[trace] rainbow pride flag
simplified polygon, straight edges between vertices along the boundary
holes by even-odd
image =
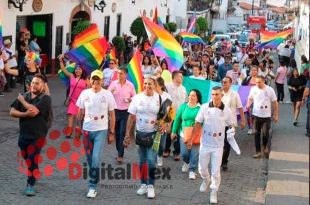
[[[181,32],[180,34],[181,38],[182,36],[183,42],[194,44],[197,44],[202,43],[200,44],[205,44],[205,42],[201,39],[202,38],[192,33],[186,32]]]
[[[187,32],[192,33],[194,33],[196,29],[196,23],[197,17],[196,19],[196,15],[194,12],[194,14],[191,18],[187,31]]]
[[[265,31],[261,31],[261,43],[263,43],[268,42],[272,40],[281,39],[283,40],[287,38],[287,36],[293,32],[293,29],[289,29],[278,33],[276,32]]]
[[[210,38],[209,42],[212,43],[215,41],[216,37],[213,33],[210,37]]]
[[[150,44],[152,45],[152,49],[155,55],[166,59],[168,65],[168,69],[172,72],[180,69],[184,62],[183,51],[182,47],[181,46],[173,36],[167,31],[148,19],[147,17],[142,17],[148,36],[150,40]]]
[[[65,85],[67,87],[71,86],[70,85],[70,80],[60,68],[58,71],[58,75],[61,80]],[[66,67],[67,71],[71,73],[73,73],[75,69],[75,65],[77,64],[74,63],[72,63]]]
[[[142,92],[143,88],[143,76],[141,66],[142,59],[139,50],[137,50],[137,51],[132,58],[127,66],[128,72],[128,80],[132,82],[135,88],[136,92],[137,93],[138,93]]]
[[[109,46],[108,43],[104,37],[103,37],[84,44],[78,47],[71,50],[67,53],[66,52],[67,57],[76,63],[80,64],[85,70],[87,74],[90,74],[93,70],[98,69],[101,65],[106,54],[107,50]]]
[[[256,49],[269,48],[277,48],[279,44],[281,44],[287,37],[289,35],[293,32],[293,29],[289,29],[278,33],[274,32],[264,31],[261,32],[261,43],[259,44],[255,47]]]
[[[109,53],[108,58],[110,60],[116,60],[117,59],[116,56],[116,48],[115,47],[111,49]]]
[[[96,24],[92,24],[92,25],[77,35],[75,37],[73,43],[73,48],[76,48],[80,46],[93,40],[101,38],[100,37],[100,36],[98,28]]]

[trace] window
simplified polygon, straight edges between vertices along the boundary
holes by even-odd
[[[122,20],[121,16],[122,18],[121,14],[118,14],[117,17],[117,26],[116,35],[119,36],[121,35],[121,20]]]
[[[110,21],[110,16],[106,16],[104,19],[104,36],[105,36],[108,41],[109,39],[109,35]]]

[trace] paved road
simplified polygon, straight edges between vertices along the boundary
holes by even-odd
[[[115,204],[176,204],[180,205],[185,204],[209,204],[209,193],[200,193],[199,188],[201,181],[200,179],[192,181],[188,179],[188,175],[181,173],[181,169],[182,163],[173,161],[172,158],[164,159],[164,167],[171,170],[171,179],[160,180],[156,181],[156,199],[152,200],[136,195],[136,188],[127,185],[138,186],[140,181],[130,180],[101,180],[98,190],[98,195],[96,199],[88,199],[85,197],[87,190],[87,181],[83,179],[73,180],[68,180],[68,169],[61,171],[55,170],[51,177],[43,177],[38,181],[37,188],[38,192],[36,196],[30,198],[23,195],[23,192],[26,185],[26,177],[18,171],[19,164],[16,161],[18,149],[17,145],[18,125],[18,121],[9,117],[8,114],[9,105],[21,89],[20,86],[12,93],[8,94],[4,97],[0,98],[0,158],[1,162],[0,167],[0,182],[2,189],[0,193],[0,204]],[[265,189],[267,181],[267,160],[263,159],[257,160],[250,158],[254,152],[254,137],[246,135],[246,130],[238,133],[237,139],[243,154],[239,156],[232,152],[230,158],[229,171],[222,173],[222,181],[218,196],[219,204],[240,205],[264,204],[265,200]],[[61,83],[57,78],[53,78],[49,82],[51,88],[54,114],[54,120],[52,130],[62,130],[66,122],[65,107],[62,106],[65,94],[64,88]],[[57,165],[56,161],[62,157],[72,161],[69,155],[73,152],[80,153],[80,149],[71,144],[70,152],[65,154],[61,150],[61,145],[65,140],[62,134],[57,140],[52,140],[48,138],[47,146],[43,149],[43,161],[40,167],[45,167],[50,164],[55,169]],[[116,156],[115,144],[104,146],[103,158],[105,163],[117,167],[114,159]],[[138,157],[135,145],[131,145],[125,154],[125,163],[131,163],[138,162]],[[49,160],[47,157],[47,148],[53,146],[58,150],[56,160]],[[82,165],[85,161],[85,156],[81,156],[78,160],[78,164]],[[115,185],[126,185],[123,187],[115,187]],[[280,116],[285,117],[286,114]],[[73,143],[71,140],[67,142]]]

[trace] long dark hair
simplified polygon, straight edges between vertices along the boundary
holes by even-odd
[[[81,65],[77,64],[75,65],[75,69],[80,68],[82,71],[81,77],[80,78],[84,80],[86,80],[87,77],[85,69],[81,66]],[[73,74],[76,79],[76,75],[74,70]]]
[[[161,90],[167,92],[167,89],[166,88],[164,79],[162,77],[158,77],[156,80],[156,82],[161,88]]]
[[[149,62],[148,65],[151,65],[151,60],[149,56],[147,55],[146,54],[143,58],[142,63],[142,65],[146,65],[144,63],[145,58],[148,58]]]
[[[202,97],[201,92],[197,89],[192,89],[189,93],[193,91],[193,93],[194,91],[196,95],[198,100],[198,103],[202,104]]]

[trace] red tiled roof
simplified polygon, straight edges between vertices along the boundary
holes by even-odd
[[[239,6],[243,9],[248,10],[252,10],[252,4],[251,4],[244,2],[239,2]],[[254,5],[254,10],[260,9],[260,7]]]

